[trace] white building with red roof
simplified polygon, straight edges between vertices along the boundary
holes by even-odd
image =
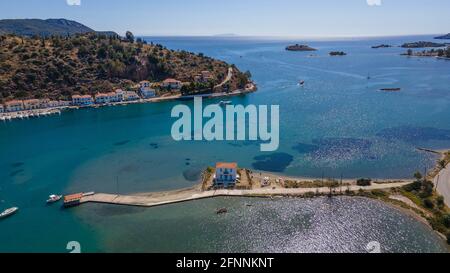
[[[94,104],[94,100],[92,96],[90,95],[73,95],[72,98],[72,105],[79,106],[88,106]]]
[[[13,100],[5,103],[5,112],[12,112],[23,111],[24,109],[23,101],[19,100]]]
[[[223,187],[227,188],[234,187],[236,184],[238,175],[237,172],[238,168],[238,164],[236,163],[232,163],[220,162],[216,164],[216,171],[214,179],[214,185],[217,187]]]
[[[183,85],[181,81],[175,79],[169,78],[162,82],[161,87],[165,88],[174,89],[181,89],[181,88]]]

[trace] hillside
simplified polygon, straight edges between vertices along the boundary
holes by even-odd
[[[223,81],[227,75],[229,65],[225,62],[213,59],[205,56],[184,51],[176,51],[170,50],[161,45],[147,44],[141,41],[135,42],[124,40],[118,37],[90,33],[69,37],[35,38],[10,35],[0,36],[0,100],[4,101],[15,98],[35,98],[68,99],[73,94],[93,94],[99,91],[110,91],[115,88],[133,89],[140,80],[160,81],[170,77],[185,82],[193,82],[196,75],[206,70],[212,72],[212,80],[205,84],[191,84],[188,92],[192,93],[198,90],[208,88]],[[231,90],[243,87],[248,81],[248,74],[241,73],[236,68],[233,76],[225,87]]]
[[[49,19],[45,20],[37,19],[8,19],[4,20],[0,20],[0,34],[14,34],[20,36],[26,36],[30,37],[35,36],[42,36],[47,37],[52,36],[63,36],[96,32],[96,31],[80,23],[74,21],[63,19]],[[113,32],[101,32],[99,33],[110,35],[118,35]]]
[[[450,33],[448,34],[436,37],[434,38],[437,39],[450,39]]]

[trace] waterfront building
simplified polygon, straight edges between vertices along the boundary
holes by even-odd
[[[156,90],[152,88],[152,84],[148,81],[141,81],[140,84],[140,92],[141,96],[145,99],[155,97],[156,95]]]
[[[45,108],[52,108],[59,107],[59,102],[57,101],[50,100],[46,103],[46,107],[42,107]]]
[[[32,99],[28,100],[24,100],[23,103],[23,108],[26,110],[31,110],[40,109],[41,107],[41,101],[37,99]]]
[[[19,100],[11,100],[13,101],[6,102],[5,105],[5,112],[12,112],[23,111],[24,109],[23,101]]]
[[[214,185],[217,187],[223,187],[227,188],[234,187],[236,184],[237,179],[238,175],[237,172],[238,167],[237,163],[227,163],[221,162],[216,164],[216,170],[214,180]]]
[[[105,93],[97,93],[95,96],[95,103],[100,104],[104,104],[109,103],[109,99],[107,94]]]
[[[58,107],[66,107],[71,105],[71,102],[69,101],[58,101]]]
[[[50,99],[41,99],[40,102],[39,108],[45,109],[43,108],[53,107],[51,106],[50,105]]]
[[[72,104],[76,106],[88,106],[93,104],[94,102],[94,100],[92,96],[90,95],[76,95],[72,96]]]
[[[161,87],[171,89],[181,89],[182,85],[183,85],[181,81],[174,79],[168,78],[162,82]]]
[[[124,91],[120,89],[119,89],[117,90],[116,91],[117,95],[120,101],[130,101],[139,100],[140,98],[136,92],[132,91]]]
[[[0,113],[4,113],[4,107],[1,103],[0,106]]]

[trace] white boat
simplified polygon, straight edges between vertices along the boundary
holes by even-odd
[[[62,196],[60,195],[50,195],[48,200],[47,201],[48,204],[58,202],[60,199],[61,201]]]
[[[0,214],[0,219],[2,219],[10,216],[16,213],[19,209],[20,208],[15,207],[7,209],[1,213]]]
[[[219,105],[223,106],[230,105],[233,103],[230,101],[221,101],[220,100]]]

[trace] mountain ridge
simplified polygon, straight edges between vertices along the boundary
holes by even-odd
[[[110,36],[118,36],[118,34],[112,31],[96,31],[79,22],[62,18],[55,18],[51,19],[6,19],[0,20],[0,34],[11,34],[28,37],[37,36],[47,37],[52,36],[70,36],[78,34],[84,34],[93,32]]]

